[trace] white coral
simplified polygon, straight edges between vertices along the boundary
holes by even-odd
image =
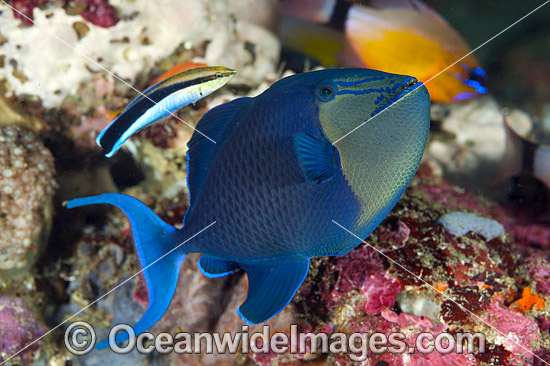
[[[4,4],[0,5],[1,34],[8,40],[0,47],[0,54],[5,57],[4,68],[0,68],[0,77],[9,81],[10,91],[18,95],[27,94],[39,96],[46,108],[58,107],[68,95],[75,94],[80,83],[91,79],[94,73],[106,73],[96,63],[131,83],[138,73],[169,55],[182,43],[191,47],[209,41],[204,58],[195,60],[209,64],[236,68],[239,73],[236,81],[245,82],[255,85],[262,81],[266,74],[274,72],[280,47],[276,37],[258,25],[239,19],[231,12],[247,10],[242,6],[238,6],[243,0],[186,0],[133,0],[110,0],[118,10],[122,18],[115,26],[105,29],[86,22],[80,15],[67,15],[63,8],[33,10],[36,25],[28,27],[21,26],[21,21],[13,17],[11,9]],[[77,22],[85,23],[89,28],[88,33],[79,40],[73,25]],[[254,44],[254,57],[250,55],[248,44]],[[273,0],[262,0],[266,7],[272,6]]]

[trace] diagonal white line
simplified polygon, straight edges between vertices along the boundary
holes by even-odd
[[[365,125],[371,120],[376,117],[388,110],[390,108],[386,108],[379,113],[366,120],[362,123],[343,136],[338,139],[332,143],[333,146],[357,130]]]
[[[493,40],[499,36],[503,33],[517,24],[550,2],[550,0],[548,0],[542,4],[507,27],[486,41],[453,63],[423,83],[426,84],[441,74],[461,61]]]
[[[550,2],[550,0],[547,0],[542,4],[519,19],[515,22],[504,29],[462,57],[423,83],[426,84],[432,80],[440,75],[444,72],[458,63],[462,60],[467,57],[499,36],[503,33],[511,28],[535,12]],[[334,145],[349,135],[365,125],[371,120],[376,117],[388,110],[390,108],[386,108],[379,113],[372,117],[366,120],[362,123],[332,143]],[[403,97],[404,98],[408,97],[408,94]]]
[[[333,223],[351,235],[365,243],[369,247],[371,248],[402,269],[422,282],[426,285],[434,290],[439,294],[456,305],[462,310],[468,313],[489,327],[508,340],[512,342],[520,347],[539,360],[546,365],[550,365],[550,363],[545,361],[535,354],[529,349],[518,342],[512,339],[505,334],[494,326],[483,319],[471,311],[461,305],[449,296],[444,293],[440,291],[432,285],[413,273],[405,267],[394,260],[379,250],[375,248],[371,245],[367,243],[361,238],[334,220],[332,220]]]
[[[102,299],[126,283],[131,280],[144,271],[174,251],[215,224],[216,224],[216,220],[198,232],[193,235],[189,238],[166,253],[127,279],[110,290],[106,293],[66,319],[62,322],[31,342],[14,354],[10,356],[2,362],[1,361],[0,366],[4,364],[8,361],[22,352],[58,328]]]
[[[4,0],[0,0],[4,4],[23,17],[31,22],[47,34],[52,37],[56,39],[90,62],[126,85],[156,105],[159,105],[156,102],[136,88],[115,74],[101,65],[91,58],[84,53],[80,51],[56,35],[50,32],[32,19],[27,16],[9,4]],[[160,106],[164,111],[168,113],[194,130],[213,143],[216,144],[214,140],[195,128],[190,124],[179,117],[164,107]]]

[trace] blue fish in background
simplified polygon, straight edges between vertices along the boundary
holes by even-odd
[[[147,311],[133,328],[138,335],[154,325],[164,314],[172,299],[181,267],[187,253],[204,253],[198,262],[201,270],[207,277],[220,277],[239,269],[246,271],[249,282],[248,296],[238,310],[242,318],[252,324],[260,323],[279,313],[291,300],[307,275],[310,258],[316,256],[343,255],[361,242],[340,227],[336,222],[363,238],[367,237],[391,210],[409,184],[419,165],[427,139],[430,121],[430,99],[427,89],[413,77],[392,74],[366,69],[328,69],[283,78],[257,97],[236,99],[207,112],[195,127],[205,135],[195,132],[188,144],[188,184],[191,197],[183,228],[177,229],[166,224],[141,202],[127,195],[112,193],[71,200],[66,205],[70,208],[95,204],[112,204],[123,210],[130,220],[139,257],[143,266],[150,298]],[[128,333],[119,333],[116,338],[117,343],[128,339]],[[104,340],[97,347],[104,348],[109,344]]]

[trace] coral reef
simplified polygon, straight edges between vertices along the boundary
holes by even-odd
[[[139,74],[151,69],[156,63],[174,53],[180,46],[189,51],[196,61],[212,65],[222,65],[240,70],[234,82],[256,85],[262,81],[265,75],[274,72],[280,47],[278,41],[271,32],[256,24],[246,20],[246,15],[233,13],[245,13],[272,6],[272,1],[265,0],[252,7],[246,7],[246,2],[231,4],[223,2],[164,0],[154,3],[144,0],[130,2],[119,0],[106,4],[103,0],[83,1],[84,11],[75,14],[54,4],[34,9],[34,20],[39,26],[20,28],[18,19],[13,18],[11,10],[0,12],[4,41],[0,53],[5,58],[4,67],[0,68],[0,77],[8,80],[10,93],[20,96],[31,95],[38,96],[45,108],[61,107],[67,96],[75,95],[81,83],[88,82],[100,71],[112,81],[114,76],[134,82]],[[113,7],[120,13],[120,20],[111,26]],[[7,5],[0,5],[0,9],[7,9]]]
[[[430,137],[431,141],[425,152],[425,159],[435,162],[440,166],[446,177],[454,183],[469,188],[477,190],[486,190],[490,183],[496,178],[497,168],[505,152],[505,141],[504,118],[498,104],[492,96],[484,96],[460,104],[448,105],[433,105],[432,110],[432,133]]]
[[[54,161],[50,152],[37,138],[33,133],[14,127],[1,127],[0,132],[0,171],[2,182],[2,190],[0,194],[0,241],[0,270],[19,269],[32,265],[37,256],[44,246],[47,240],[53,214],[52,198],[56,185],[54,178]]]
[[[423,165],[402,199],[388,217],[364,243],[343,257],[313,259],[308,277],[291,304],[280,314],[268,321],[272,333],[280,331],[290,335],[290,324],[298,324],[300,331],[318,334],[323,332],[362,333],[367,334],[400,332],[406,335],[406,348],[414,346],[416,337],[423,332],[456,334],[460,332],[482,333],[486,338],[486,351],[471,354],[455,352],[447,354],[433,353],[426,355],[419,353],[368,353],[366,363],[376,365],[508,365],[540,362],[550,350],[548,344],[550,255],[542,250],[526,246],[492,220],[501,220],[505,228],[513,220],[496,204],[475,196],[448,183],[428,166]],[[182,270],[176,295],[167,313],[154,331],[182,332],[237,332],[245,324],[235,311],[246,295],[247,281],[239,272],[223,278],[209,279],[202,276],[195,264],[199,256],[192,256]],[[113,209],[107,224],[100,230],[89,227],[87,237],[81,243],[81,248],[94,247],[97,269],[73,267],[77,273],[103,273],[101,285],[92,286],[104,292],[136,264],[130,247],[129,228],[122,214]],[[349,355],[313,352],[310,348],[301,353],[269,354],[240,353],[236,354],[170,354],[170,363],[175,365],[196,364],[213,365],[224,363],[267,365],[274,364],[301,365],[318,362],[327,365],[352,365]],[[486,238],[476,229],[453,234],[440,221],[445,216],[457,211],[468,213],[466,223],[499,230],[489,230]],[[111,300],[103,302],[101,318],[91,309],[83,318],[105,326],[103,311],[113,312],[112,306],[123,298],[113,296]],[[177,207],[167,203],[147,201],[147,194],[136,187],[127,191],[148,202],[156,211],[168,212]],[[102,261],[112,261],[107,256],[114,244],[118,248],[116,257],[134,264],[124,270],[122,265],[97,266]],[[141,279],[134,282],[133,298],[136,304],[146,305],[148,299]],[[181,220],[184,208],[168,219],[172,223]],[[86,251],[81,258],[82,265],[90,266],[86,258],[92,253]],[[261,330],[261,324],[249,328],[249,335]],[[86,287],[75,286],[79,294]],[[480,219],[479,214],[493,219]]]
[[[116,208],[96,207],[67,212],[62,206],[62,200],[116,190],[139,198],[168,223],[179,226],[188,207],[186,144],[193,132],[192,127],[210,108],[242,96],[254,96],[290,72],[278,63],[280,47],[277,32],[276,0],[164,0],[158,1],[136,0],[13,0],[8,3],[36,22],[36,26],[0,2],[0,362],[101,296],[106,296],[71,320],[87,320],[103,337],[111,324],[138,321],[149,301],[143,277],[139,275],[113,292],[108,292],[140,270],[126,216]],[[547,67],[541,54],[530,57],[525,47],[539,48],[547,39],[539,36],[529,45],[516,44],[514,49],[504,52],[506,77],[493,80],[507,101],[521,100],[519,108],[491,95],[458,104],[432,106],[432,129],[423,164],[398,205],[365,242],[342,257],[312,258],[308,277],[288,307],[267,322],[272,332],[291,333],[290,324],[312,334],[400,332],[406,336],[404,353],[368,353],[362,364],[374,366],[489,365],[545,365],[550,362],[550,225],[539,222],[545,209],[550,213],[550,193],[517,175],[533,175],[520,150],[514,150],[505,126],[547,125]],[[173,66],[192,62],[236,68],[238,73],[229,86],[177,114],[185,123],[172,118],[133,135],[118,155],[108,160],[100,156],[94,138],[137,94]],[[196,264],[200,255],[190,255],[182,270],[173,303],[152,332],[240,332],[246,324],[236,313],[247,292],[248,278],[240,271],[216,280],[203,277]],[[350,355],[316,351],[309,345],[299,353],[269,353],[143,355],[136,352],[122,356],[97,350],[82,358],[70,354],[62,344],[63,331],[53,332],[12,360],[14,364],[96,365],[125,363],[159,365],[354,365]],[[463,331],[484,334],[487,351],[470,354],[408,353],[421,332],[455,335]],[[261,324],[246,328],[249,334],[262,331]],[[517,198],[515,189],[532,196]],[[510,74],[516,87],[508,87]]]
[[[21,298],[0,297],[0,362],[5,360],[6,356],[19,351],[29,343],[45,333],[46,329],[37,319],[36,315],[32,313],[26,303]],[[41,342],[39,341],[29,347],[18,356],[20,360],[27,364],[32,360],[33,356],[32,354],[40,348]]]

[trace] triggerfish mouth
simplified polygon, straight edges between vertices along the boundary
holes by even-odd
[[[203,67],[185,71],[158,82],[147,89],[131,102],[125,110],[105,129],[97,136],[96,141],[107,157],[111,157],[131,135],[152,124],[168,117],[176,111],[184,106],[197,101],[210,94],[225,85],[230,78],[235,74],[234,70],[223,67]]]
[[[258,96],[240,98],[214,108],[203,116],[196,126],[204,135],[195,132],[188,144],[188,183],[190,194],[190,206],[184,218],[184,226],[179,229],[166,224],[142,202],[125,194],[110,193],[68,201],[67,207],[71,208],[95,204],[111,204],[123,210],[131,224],[137,252],[143,266],[150,299],[146,312],[133,328],[137,335],[151,327],[163,316],[172,299],[181,267],[187,253],[203,253],[198,263],[200,269],[207,277],[221,277],[239,269],[246,271],[249,283],[247,298],[237,311],[245,321],[256,325],[277,314],[290,302],[307,275],[311,257],[343,255],[362,242],[338,226],[335,222],[365,239],[391,210],[409,184],[419,165],[427,140],[430,121],[430,99],[427,89],[412,77],[365,69],[327,69],[291,76],[280,80]],[[128,339],[128,333],[122,332],[115,337],[117,343]],[[97,348],[106,348],[109,341],[103,340]],[[217,142],[212,143],[205,135]]]

